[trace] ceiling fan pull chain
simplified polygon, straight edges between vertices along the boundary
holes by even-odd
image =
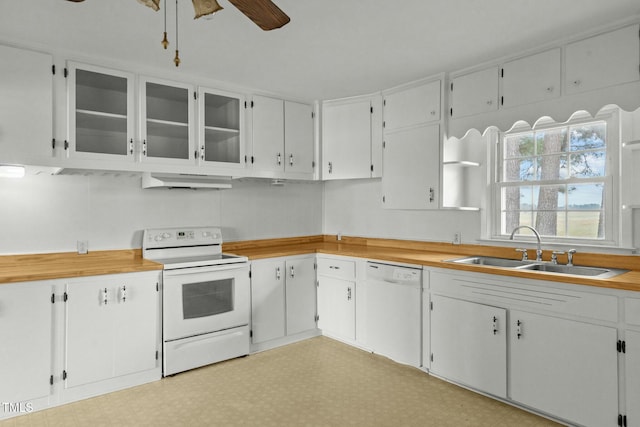
[[[176,67],[178,67],[180,63],[181,62],[179,57],[178,42],[178,0],[176,0],[176,48],[174,62]]]

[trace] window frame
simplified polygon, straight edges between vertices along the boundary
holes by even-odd
[[[548,117],[539,120],[532,126],[524,122],[519,122],[506,132],[495,129],[488,135],[491,149],[489,154],[491,163],[488,186],[490,190],[490,198],[488,206],[490,211],[486,217],[487,221],[486,227],[487,237],[491,240],[508,240],[510,233],[507,229],[502,234],[502,202],[501,197],[502,189],[511,186],[522,186],[522,182],[534,186],[540,181],[520,181],[509,183],[503,181],[502,169],[504,160],[502,156],[505,136],[525,132],[531,132],[562,127],[568,127],[598,121],[606,122],[606,152],[605,174],[603,179],[598,178],[597,182],[604,182],[605,199],[603,208],[605,217],[605,235],[603,239],[543,236],[545,243],[579,246],[593,246],[602,247],[611,246],[618,247],[621,241],[620,230],[621,221],[620,196],[620,175],[621,169],[620,146],[621,129],[619,109],[611,107],[602,110],[594,116],[584,111],[575,112],[566,122],[557,122]],[[594,182],[590,179],[570,178],[544,182],[544,185]],[[535,240],[534,236],[517,235],[517,240],[526,241]]]

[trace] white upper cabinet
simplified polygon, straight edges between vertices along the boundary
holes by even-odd
[[[53,60],[51,55],[0,45],[0,77],[0,145],[0,163],[27,163],[35,157],[52,157],[54,152],[53,133],[53,76],[52,72]]]
[[[437,80],[398,91],[395,91],[384,95],[383,104],[383,127],[385,131],[388,131],[413,125],[440,120],[441,103],[441,81]]]
[[[385,134],[384,142],[383,163],[384,174],[382,180],[383,203],[385,208],[402,209],[437,209],[439,205],[438,201],[440,168],[440,139],[439,124],[410,128]]]
[[[140,122],[141,160],[145,162],[179,165],[194,165],[195,154],[194,121],[195,115],[194,85],[149,78],[140,78]]]
[[[499,71],[497,66],[453,78],[450,87],[451,94],[450,111],[451,118],[457,118],[494,111],[498,109],[499,78]]]
[[[252,153],[249,160],[252,166],[254,176],[281,178],[311,179],[313,175],[314,157],[313,122],[312,108],[310,105],[257,95],[253,99],[251,104],[252,120]]]
[[[286,172],[298,174],[313,174],[314,168],[314,123],[313,110],[311,105],[288,101],[284,101],[284,135],[285,151],[284,168]]]
[[[277,172],[281,171],[283,167],[284,157],[284,100],[261,96],[254,96],[251,104],[252,110],[252,150],[251,163],[254,170]]]
[[[501,71],[502,85],[501,105],[506,108],[527,104],[559,97],[561,92],[560,88],[561,82],[561,51],[559,47],[544,52],[508,62],[504,64]]]
[[[639,33],[640,25],[637,24],[596,36],[567,45],[565,51],[565,93],[571,94],[640,80],[640,38]]]
[[[116,158],[135,161],[134,132],[135,127],[134,116],[134,75],[130,73],[70,62],[67,64],[68,76],[68,143],[64,146],[68,157]]]
[[[242,95],[206,88],[198,88],[198,142],[199,146],[195,153],[201,165],[237,168],[244,168],[245,164],[244,158],[245,154],[244,131],[244,99]]]
[[[381,166],[377,157],[382,145],[377,142],[381,139],[380,109],[377,104],[381,103],[379,96],[366,96],[345,100],[324,102],[322,112],[322,180],[366,178],[381,176]]]

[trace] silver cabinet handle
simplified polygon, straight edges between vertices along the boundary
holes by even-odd
[[[332,162],[328,162],[328,173],[331,174],[332,172]]]
[[[142,147],[143,147],[142,152],[143,156],[147,157],[147,143],[146,138],[143,142]]]
[[[108,289],[106,288],[105,287],[102,293],[103,299],[103,304],[106,305],[108,304]]]
[[[523,335],[522,329],[523,323],[522,321],[518,320],[517,320],[516,324],[517,328],[516,326],[517,339],[520,340]]]
[[[294,159],[293,154],[290,154],[289,158],[289,162],[290,166],[293,166],[294,164]]]
[[[349,302],[352,298],[352,292],[351,287],[348,287],[347,292],[347,299]]]
[[[132,137],[129,142],[129,152],[132,156],[134,152],[134,146]]]
[[[295,277],[295,272],[293,264],[290,268],[290,277],[293,278]]]
[[[493,316],[492,321],[492,326],[493,334],[495,335],[497,334],[499,330],[498,329],[498,318],[495,316]]]
[[[123,285],[120,290],[120,298],[122,303],[126,302],[127,291],[126,290],[126,285]]]
[[[279,280],[281,279],[281,272],[280,267],[277,267],[276,270],[276,279]]]
[[[435,194],[434,189],[432,186],[429,190],[429,202],[432,203],[433,203],[435,199]]]
[[[277,164],[280,165],[281,165],[281,153],[278,153],[277,156]]]

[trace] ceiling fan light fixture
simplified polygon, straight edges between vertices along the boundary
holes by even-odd
[[[218,4],[216,0],[192,0],[193,5],[195,13],[194,20],[207,15],[212,15],[224,8]]]
[[[151,8],[155,11],[158,11],[159,9],[160,0],[137,0],[138,2]]]

